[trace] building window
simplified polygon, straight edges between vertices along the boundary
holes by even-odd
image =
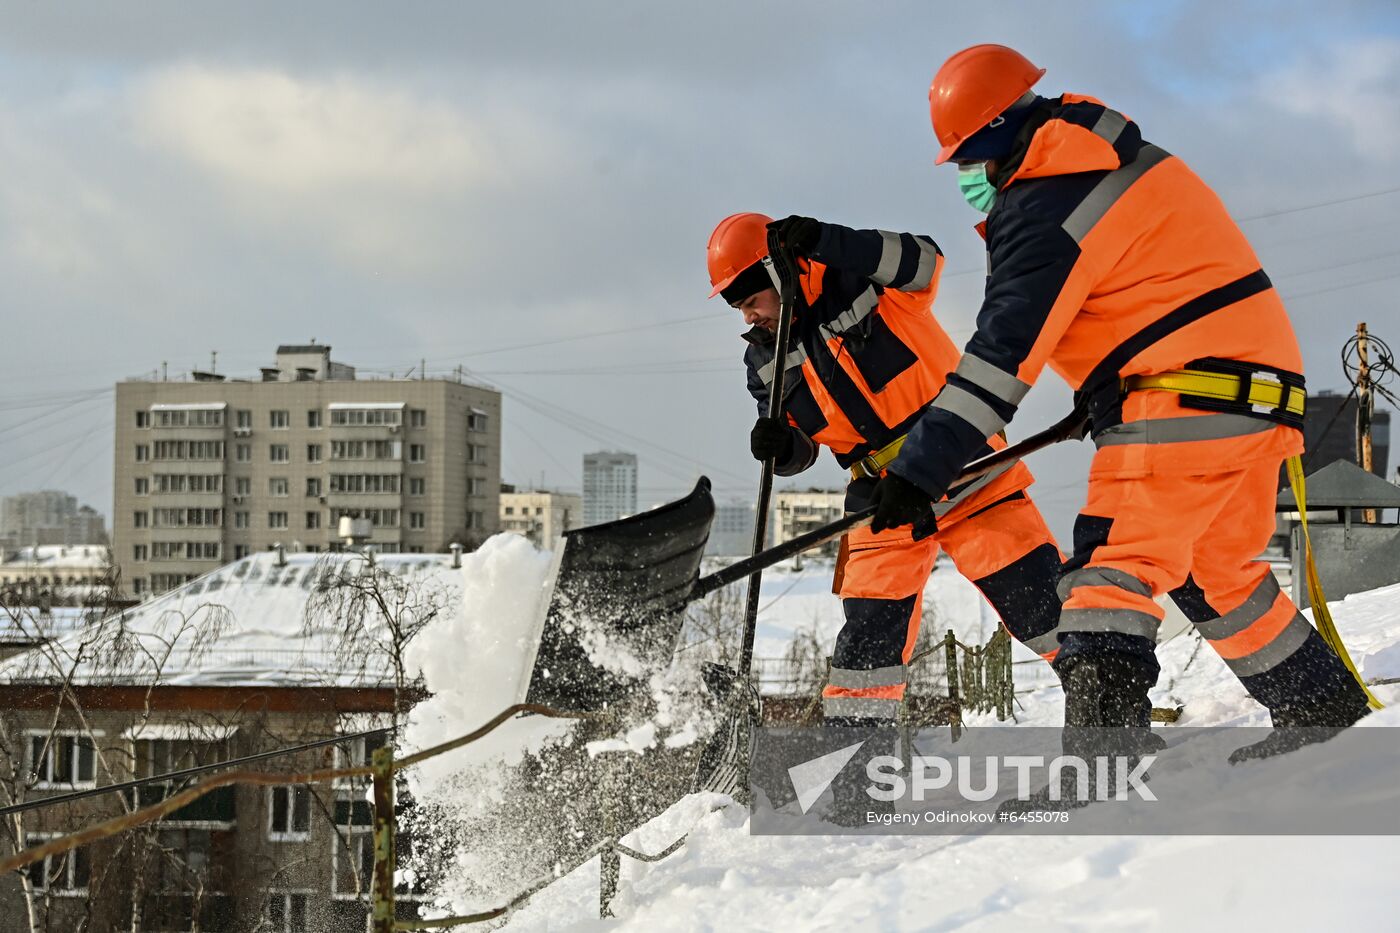
[[[251,410],[237,410],[235,413],[235,427],[243,429],[251,429],[252,425],[252,414]]]
[[[422,463],[426,461],[425,445],[419,444],[409,444],[409,462],[416,463]]]
[[[467,446],[467,462],[472,463],[481,463],[486,461],[486,447],[483,445],[469,443]]]
[[[396,408],[374,408],[370,409],[335,409],[331,411],[331,426],[396,426],[401,424],[402,418],[402,411]]]
[[[239,560],[248,556],[249,548],[247,545],[234,545],[234,559]],[[246,516],[247,513],[239,513]]]
[[[400,489],[400,476],[396,474],[350,474],[332,473],[330,477],[329,489],[332,493],[343,494],[398,494]]]
[[[322,427],[322,412],[318,409],[312,409],[307,411],[307,427],[313,429],[317,429]]]
[[[288,512],[283,511],[273,511],[268,513],[268,524],[270,529],[277,530],[286,530],[289,526]]]
[[[31,771],[37,782],[37,787],[95,786],[95,745],[91,736],[85,734],[63,733],[30,734]]]
[[[479,529],[484,528],[483,513],[479,511],[468,511],[465,515],[464,520],[464,524],[467,529]]]
[[[401,456],[401,443],[397,441],[345,441],[333,440],[331,444],[331,460],[361,460],[365,459],[390,460],[399,460]]]
[[[421,512],[410,512],[410,528],[415,529],[423,529],[425,526],[425,513]]]
[[[466,482],[467,487],[465,493],[469,496],[478,496],[484,494],[484,482],[481,478],[469,477]]]
[[[251,494],[251,478],[247,477],[239,477],[235,479],[235,495],[246,496]]]
[[[422,409],[410,409],[410,426],[414,428],[422,428],[426,427],[426,411]]]
[[[148,478],[143,477],[139,477],[134,479],[135,495],[144,496],[149,494],[150,482]]]
[[[147,511],[141,511],[136,511],[133,515],[133,527],[138,528],[148,528],[149,515]]]
[[[133,593],[139,596],[145,592],[145,579],[141,577],[134,577],[132,580],[132,589]]]
[[[149,550],[148,545],[142,544],[133,545],[133,560],[137,562],[143,562],[148,560],[149,554]]]
[[[249,518],[250,514],[248,511],[238,511],[234,513],[234,528],[247,530],[250,526]]]
[[[149,428],[151,424],[149,411],[143,410],[139,410],[135,412],[135,427],[139,429]]]
[[[274,444],[269,446],[270,462],[279,463],[284,463],[289,462],[289,446],[284,444]]]
[[[50,856],[30,864],[24,869],[35,892],[44,892],[57,896],[81,896],[86,895],[91,873],[89,850],[85,847],[79,847],[66,853]],[[31,832],[27,834],[32,846],[56,837],[57,833]]]
[[[289,412],[285,410],[273,410],[269,412],[270,418],[270,427],[273,429],[288,429],[290,424]]]
[[[274,477],[269,479],[269,495],[275,497],[285,497],[289,495],[289,480],[284,477]]]
[[[158,461],[191,460],[222,460],[224,456],[224,446],[222,441],[195,441],[173,440],[171,441],[157,441],[154,446],[154,459]]]
[[[318,444],[309,444],[307,447],[307,461],[311,463],[318,463],[322,462],[322,445]]]
[[[511,506],[504,506],[504,515],[509,516],[514,516],[514,508]]]
[[[269,788],[269,838],[278,841],[306,840],[310,832],[311,793],[306,785],[284,785]]]
[[[135,462],[146,462],[150,459],[149,454],[150,449],[149,445],[139,444],[135,446]]]
[[[469,431],[476,432],[485,432],[487,429],[488,417],[486,413],[473,409],[469,414],[467,420],[467,427]]]
[[[308,907],[309,894],[304,892],[269,892],[268,897],[266,918],[273,933],[299,933],[307,929]]]
[[[237,462],[251,462],[252,458],[252,444],[237,444],[235,447],[235,458]]]
[[[414,477],[409,479],[409,495],[414,496],[421,496],[425,495],[425,479],[420,477]]]
[[[306,497],[318,497],[322,495],[322,480],[318,477],[309,477],[306,481]]]
[[[310,530],[320,528],[320,523],[321,515],[319,511],[307,511],[305,514],[305,527]]]

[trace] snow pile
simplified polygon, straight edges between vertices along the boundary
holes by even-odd
[[[519,535],[499,533],[462,558],[460,611],[440,615],[411,642],[405,655],[410,668],[421,672],[431,696],[413,709],[404,737],[406,749],[423,749],[455,738],[481,726],[524,696],[542,616],[550,556]],[[460,779],[462,769],[488,762],[510,763],[544,737],[567,728],[567,722],[536,717],[509,721],[484,738],[451,753],[429,759],[409,772],[415,793],[429,796],[450,779]]]

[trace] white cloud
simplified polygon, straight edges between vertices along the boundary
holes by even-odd
[[[139,84],[133,98],[137,125],[158,144],[221,178],[278,193],[312,193],[369,187],[404,194],[428,194],[459,189],[491,172],[485,149],[466,120],[450,106],[346,77],[323,79],[299,78],[277,68],[225,69],[186,64],[156,71]]]
[[[1363,156],[1376,161],[1391,161],[1400,145],[1400,99],[1395,90],[1400,84],[1400,38],[1378,37],[1333,43],[1323,55],[1299,61],[1287,68],[1269,75],[1261,83],[1260,92],[1277,106],[1294,115],[1319,119],[1339,127]]]

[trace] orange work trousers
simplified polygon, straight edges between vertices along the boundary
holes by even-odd
[[[834,646],[828,683],[823,692],[824,716],[840,720],[893,719],[905,690],[907,669],[920,628],[923,590],[940,550],[946,550],[960,573],[972,581],[995,608],[1009,632],[1041,655],[1052,659],[1057,647],[1055,631],[1061,608],[1055,588],[1063,558],[1037,507],[1024,492],[1016,492],[982,509],[955,520],[924,540],[914,541],[910,526],[874,534],[864,528],[849,534],[839,590],[846,620]]]

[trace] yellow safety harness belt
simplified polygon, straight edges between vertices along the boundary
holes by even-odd
[[[885,447],[863,458],[849,469],[853,479],[874,479],[879,478],[884,469],[896,458],[907,436],[901,435]]]
[[[1161,389],[1182,394],[1228,401],[1238,401],[1259,409],[1282,410],[1299,417],[1303,415],[1307,390],[1297,386],[1286,386],[1276,381],[1252,378],[1249,394],[1241,399],[1242,377],[1234,374],[1185,369],[1150,375],[1132,376],[1123,380],[1123,390]],[[1289,393],[1285,404],[1281,404],[1285,388]]]
[[[1307,392],[1299,386],[1286,386],[1276,381],[1251,377],[1248,395],[1241,395],[1243,375],[1186,369],[1155,374],[1128,377],[1122,381],[1124,392],[1151,389],[1165,390],[1187,395],[1245,403],[1256,409],[1283,411],[1299,417],[1303,415]],[[1383,706],[1368,689],[1347,650],[1332,618],[1316,567],[1308,529],[1305,481],[1299,456],[1286,460],[1286,469],[1298,508],[1303,535],[1307,587],[1313,610],[1314,622],[1321,636],[1340,658],[1365,693],[1372,708],[1379,709]]]

